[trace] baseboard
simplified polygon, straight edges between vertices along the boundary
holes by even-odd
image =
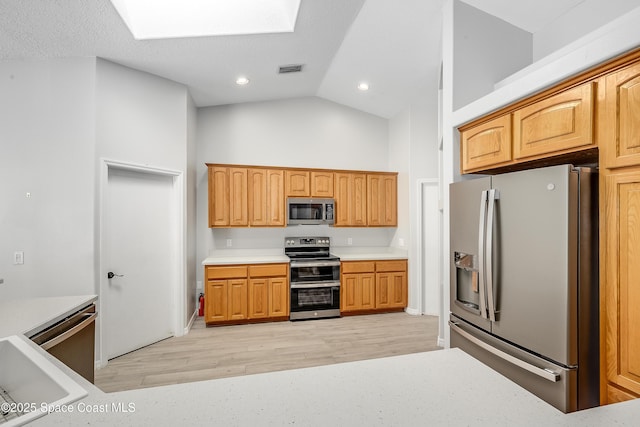
[[[438,336],[437,341],[437,345],[440,347],[444,348],[445,346],[445,341],[443,337]]]
[[[405,310],[405,312],[411,315],[421,315],[420,311],[412,308],[407,307]]]
[[[198,310],[195,310],[192,315],[188,324],[185,328],[184,331],[184,335],[187,335],[192,327],[197,317]]]

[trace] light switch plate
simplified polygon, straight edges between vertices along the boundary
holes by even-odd
[[[14,265],[20,265],[24,264],[24,252],[22,251],[17,251],[15,252],[14,253]]]

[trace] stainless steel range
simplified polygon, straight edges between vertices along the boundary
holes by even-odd
[[[290,320],[316,319],[340,316],[340,262],[339,258],[330,254],[330,237],[285,237],[285,253],[290,259]]]

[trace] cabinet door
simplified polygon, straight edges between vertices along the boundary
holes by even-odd
[[[354,173],[352,176],[352,189],[350,193],[351,219],[351,226],[367,226],[367,191],[366,174]]]
[[[227,311],[227,280],[208,280],[206,285],[205,294],[205,323],[220,321],[228,320]]]
[[[229,226],[248,226],[248,183],[247,176],[248,172],[246,168],[229,168]]]
[[[394,175],[380,174],[367,174],[367,226],[397,226],[397,177]]]
[[[280,170],[248,168],[248,213],[250,226],[285,226],[284,178],[284,171]]]
[[[618,397],[633,394],[640,397],[640,261],[640,186],[640,169],[633,172],[610,175],[605,178],[605,228],[604,237],[606,241],[604,267],[604,305],[605,326],[603,331],[604,355],[606,359],[608,395]],[[611,390],[624,390],[618,394]]]
[[[594,83],[589,83],[567,90],[513,112],[513,136],[514,158],[519,159],[570,151],[580,147],[591,146],[593,142],[593,122],[594,104],[593,89]]]
[[[512,161],[512,151],[511,147],[512,141],[511,115],[507,114],[461,132],[461,167],[463,173],[475,170],[485,169],[506,163]]]
[[[341,303],[341,311],[345,312],[359,310],[358,286],[358,282],[359,274],[343,274],[341,282],[341,291],[340,295]]]
[[[376,308],[402,308],[407,306],[407,277],[406,272],[385,272],[385,273],[376,273]]]
[[[228,320],[243,320],[248,318],[248,288],[247,279],[232,279],[227,282],[228,292]]]
[[[605,97],[599,112],[600,116],[599,135],[599,145],[605,161],[599,166],[610,167],[628,166],[640,164],[640,62],[614,73],[605,76]]]
[[[372,273],[354,273],[352,274],[345,274],[342,276],[341,289],[341,311],[345,312],[363,310],[370,310],[375,308],[375,275]]]
[[[267,224],[270,226],[285,226],[286,219],[285,217],[284,174],[284,170],[267,170]]]
[[[251,279],[249,282],[248,309],[248,316],[250,319],[265,318],[269,316],[269,299],[268,301],[269,292],[268,279],[262,278],[258,279]]]
[[[208,190],[209,212],[209,227],[223,227],[229,225],[229,195],[228,168],[222,167],[216,167],[210,166],[208,169]]]
[[[263,169],[248,169],[248,210],[249,224],[252,226],[265,226],[269,224],[268,217],[268,197],[267,170]]]
[[[270,291],[269,296],[269,317],[283,317],[289,316],[289,302],[290,298],[288,282],[286,277],[280,277],[276,278],[269,279],[269,287]]]
[[[317,171],[312,171],[310,176],[311,182],[311,197],[328,198],[332,198],[334,195],[334,176],[333,172]]]
[[[375,295],[376,289],[375,282],[376,278],[373,273],[365,273],[360,275],[360,308],[364,310],[370,310],[375,308]]]
[[[350,213],[351,209],[349,205],[349,196],[351,185],[351,175],[347,173],[335,173],[335,190],[334,194],[335,202],[335,226],[350,226]]]
[[[287,197],[310,197],[310,175],[309,171],[285,170],[285,184],[286,188],[285,192]]]

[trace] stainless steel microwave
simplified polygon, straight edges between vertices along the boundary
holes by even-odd
[[[334,199],[318,198],[287,198],[287,225],[297,225],[324,224],[333,225],[334,221],[335,203]]]

